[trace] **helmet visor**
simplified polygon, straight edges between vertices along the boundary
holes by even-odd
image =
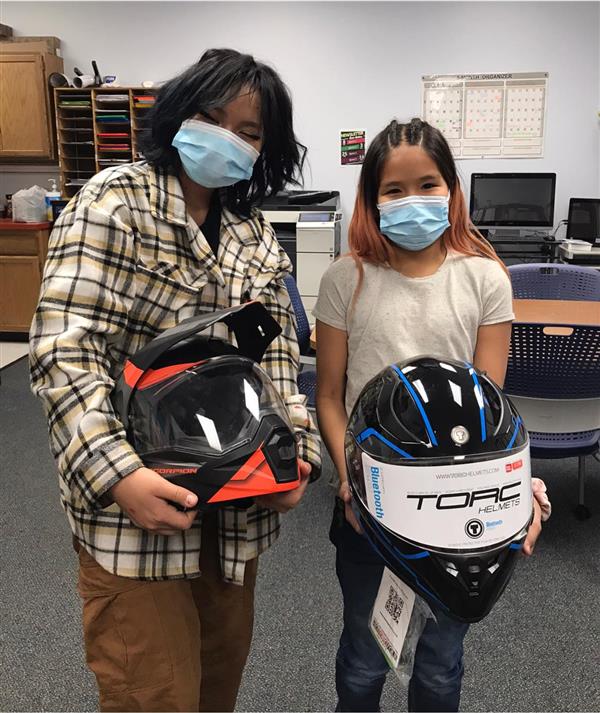
[[[251,441],[257,435],[262,419],[275,413],[293,431],[285,404],[266,373],[251,360],[237,356],[226,356],[213,359],[187,369],[151,386],[139,388],[136,392],[131,410],[132,426],[138,448],[145,454],[173,449],[211,456],[219,456]]]

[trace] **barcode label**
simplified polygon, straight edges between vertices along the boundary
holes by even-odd
[[[415,595],[413,591],[385,567],[370,619],[370,629],[388,662],[394,670],[398,667],[414,605]]]
[[[376,619],[371,623],[374,629],[378,635],[380,644],[383,646],[389,657],[392,661],[395,666],[400,658],[398,653],[391,643],[389,638],[383,630],[379,623]]]
[[[404,607],[404,601],[398,592],[393,586],[389,586],[388,596],[385,605],[386,610],[396,624],[398,623]]]

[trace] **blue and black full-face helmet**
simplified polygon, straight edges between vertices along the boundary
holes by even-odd
[[[465,362],[426,356],[385,368],[364,387],[351,414],[346,432],[346,462],[354,503],[366,536],[389,568],[420,595],[460,621],[477,622],[487,615],[502,593],[511,576],[533,512],[528,434],[517,411],[498,386],[486,375]]]

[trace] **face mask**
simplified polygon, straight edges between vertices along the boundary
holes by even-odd
[[[250,180],[259,152],[253,147],[231,132],[218,126],[192,119],[183,122],[172,143],[178,151],[184,170],[190,179],[206,188],[218,188],[230,186],[242,180]]]
[[[377,205],[380,212],[380,231],[398,246],[411,251],[418,251],[428,247],[436,241],[450,225],[448,218],[449,196],[422,196],[416,195]]]

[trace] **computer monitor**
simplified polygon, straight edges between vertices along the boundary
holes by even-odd
[[[522,228],[540,228],[553,227],[556,177],[556,173],[472,173],[471,178],[470,203],[470,217],[474,225],[483,228],[499,227]]]
[[[593,199],[579,198],[571,198],[569,204],[567,231],[566,237],[569,239],[577,239],[586,241],[591,243],[600,242],[600,198]]]

